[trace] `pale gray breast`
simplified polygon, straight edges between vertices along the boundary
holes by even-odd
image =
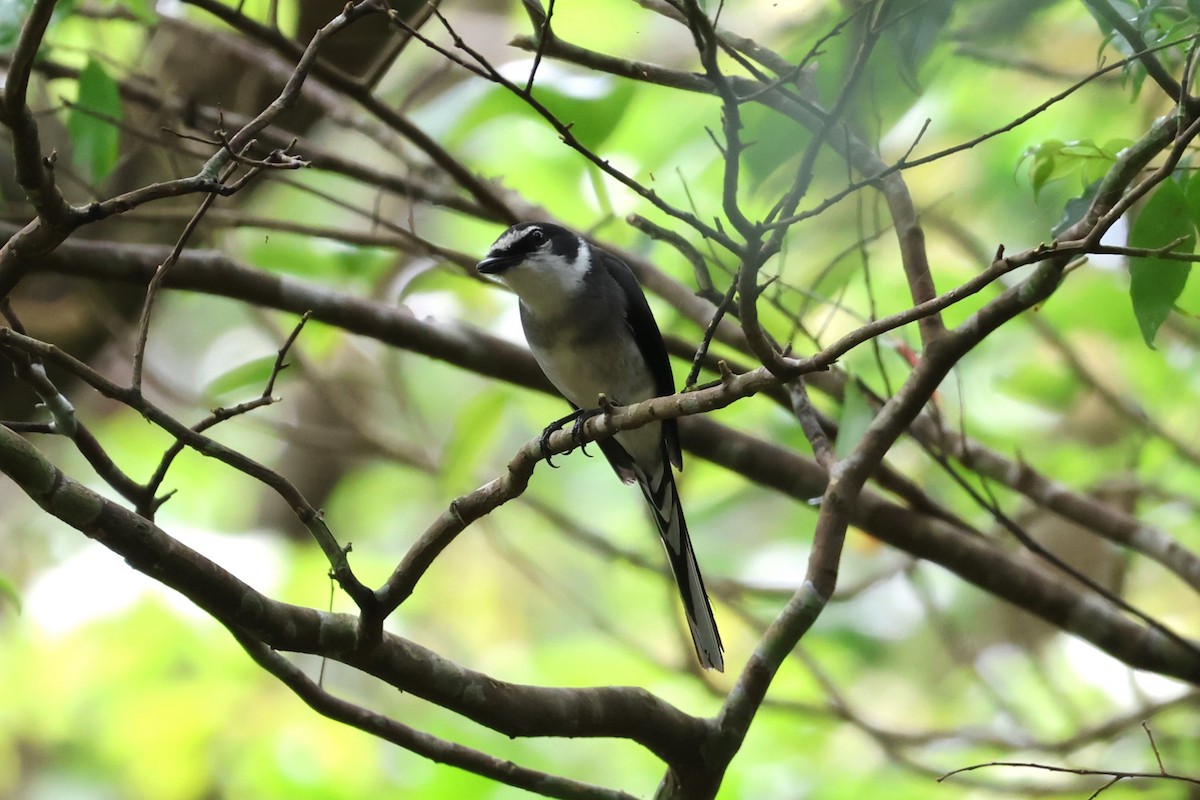
[[[600,392],[620,405],[631,405],[655,396],[654,380],[625,320],[623,301],[610,303],[574,303],[569,311],[552,320],[531,314],[525,306],[521,307],[522,322],[531,351],[551,382],[574,406],[595,409]],[[616,438],[637,461],[647,465],[656,461],[661,447],[661,426],[655,423],[634,431],[618,433]],[[621,309],[619,315],[601,313],[604,307]]]
[[[549,379],[569,401],[579,408],[596,408],[600,393],[604,393],[609,399],[620,405],[632,405],[654,396],[654,382],[631,336],[623,336],[570,346],[554,344],[544,349],[531,346],[535,356]],[[614,437],[637,463],[648,469],[661,460],[662,448],[661,423],[652,423],[635,430],[618,432]]]
[[[576,292],[559,307],[538,304],[536,314],[523,298],[520,307],[522,325],[531,350],[548,378],[569,401],[580,408],[595,408],[601,392],[620,405],[631,405],[656,396],[655,382],[627,321],[628,301],[621,287],[597,259],[589,259],[590,266]],[[661,425],[656,423],[637,430],[618,434],[616,438],[635,459],[647,466],[657,461],[661,452]]]
[[[524,314],[522,318],[528,343],[535,357],[550,380],[569,401],[582,408],[596,407],[598,395],[602,392],[616,402],[627,405],[651,398],[654,393],[653,379],[623,319],[602,318],[591,314],[581,318],[547,321]]]

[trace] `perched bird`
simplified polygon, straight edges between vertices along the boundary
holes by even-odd
[[[573,232],[554,224],[525,222],[510,227],[496,241],[476,268],[482,273],[495,276],[518,295],[521,321],[530,349],[549,380],[576,410],[543,431],[543,449],[551,432],[574,420],[577,435],[584,420],[602,412],[597,407],[601,393],[616,405],[627,405],[674,393],[674,379],[663,339],[646,299],[634,275],[624,262]],[[722,645],[686,526],[671,467],[683,468],[676,421],[670,418],[597,441],[600,448],[622,481],[639,485],[652,511],[680,592],[699,660],[704,667],[723,671]]]

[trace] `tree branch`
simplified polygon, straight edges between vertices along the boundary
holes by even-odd
[[[433,736],[378,713],[333,696],[282,655],[259,640],[233,626],[229,626],[229,631],[255,662],[289,688],[313,710],[327,717],[399,746],[436,763],[447,764],[499,782],[545,796],[573,800],[633,800],[633,796],[621,792],[581,783],[517,765],[510,761],[498,759],[483,752]]]
[[[709,736],[705,721],[688,716],[642,689],[630,687],[546,688],[506,683],[458,666],[410,641],[386,633],[374,647],[363,649],[356,633],[355,618],[283,603],[262,595],[213,562],[175,540],[156,525],[102,497],[66,476],[20,436],[0,425],[0,469],[46,511],[124,558],[131,566],[179,592],[215,618],[274,649],[326,656],[374,676],[393,686],[451,710],[505,735],[549,737],[610,737],[632,739],[670,764],[694,758]]]

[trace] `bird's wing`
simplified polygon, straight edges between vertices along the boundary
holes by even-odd
[[[676,393],[671,365],[663,338],[641,287],[630,268],[617,257],[598,248],[592,248],[601,263],[622,290],[629,303],[626,309],[626,319],[645,361],[653,376],[657,396],[667,396]],[[662,421],[662,428],[667,454],[676,468],[682,469],[682,458],[676,421],[672,418]]]

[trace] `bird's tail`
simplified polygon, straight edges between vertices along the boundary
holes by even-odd
[[[664,457],[659,463],[656,475],[638,474],[638,483],[651,509],[662,539],[681,597],[698,657],[704,667],[720,671],[724,669],[723,649],[713,613],[690,539],[669,461]]]

